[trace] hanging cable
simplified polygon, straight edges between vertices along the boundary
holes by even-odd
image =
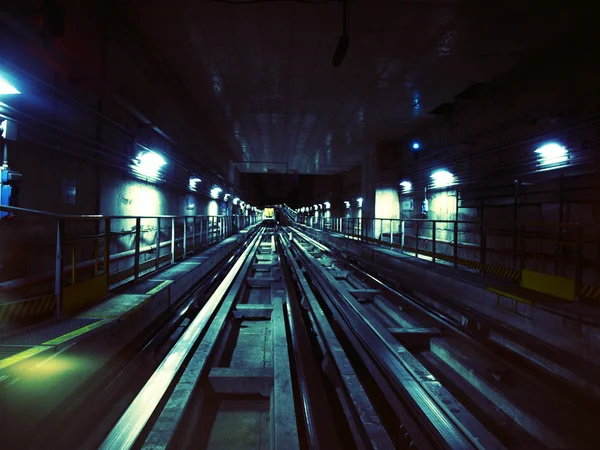
[[[316,5],[337,2],[341,0],[238,0],[211,0],[216,3],[241,4],[271,3],[284,2],[293,3],[316,4]]]
[[[336,48],[333,58],[333,66],[337,67],[341,66],[342,63],[346,56],[349,46],[349,35],[348,31],[349,13],[348,3],[347,0],[342,1],[342,13],[343,17],[342,24],[342,34]]]

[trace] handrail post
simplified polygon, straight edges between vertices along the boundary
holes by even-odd
[[[63,256],[64,224],[64,219],[58,219],[57,224],[56,254],[55,269],[55,284],[54,293],[56,298],[55,311],[55,317],[60,319],[62,312],[63,271],[64,263]]]
[[[111,225],[111,218],[105,218],[104,223],[104,273],[106,274],[107,290],[110,286],[110,247]]]
[[[197,217],[193,215],[192,220],[192,252],[195,253],[196,249],[196,221]]]
[[[480,274],[484,274],[486,262],[487,243],[486,234],[486,228],[482,219],[480,227]]]
[[[182,257],[186,258],[188,253],[187,252],[187,232],[188,220],[188,216],[184,217],[183,237],[183,244],[184,256]]]
[[[161,241],[160,243],[161,223],[161,219],[157,218],[156,239],[156,269],[157,271],[160,267],[160,249]]]
[[[201,248],[204,244],[204,239],[203,235],[205,227],[204,226],[204,218],[202,217],[200,217],[199,225],[200,225],[199,230],[200,244]]]
[[[94,276],[98,276],[99,267],[99,238],[94,239]]]
[[[175,240],[176,236],[175,227],[175,218],[171,218],[171,264],[175,264]]]
[[[583,264],[583,226],[577,226],[577,233],[576,256],[576,269],[575,292],[575,301],[581,301],[582,276]]]
[[[436,258],[436,222],[434,219],[432,222],[432,262],[434,262],[435,264]]]
[[[459,226],[458,220],[454,220],[454,231],[453,254],[453,258],[454,268],[458,267],[458,249],[459,241],[458,243],[459,235]]]
[[[71,243],[71,284],[75,284],[76,280],[76,242]]]
[[[418,257],[419,243],[419,221],[416,221],[415,240],[415,257]]]
[[[525,270],[526,257],[525,250],[526,252],[525,230],[525,224],[521,224],[520,229],[520,245],[521,249],[520,254],[520,266],[521,272],[524,268]]]
[[[400,251],[402,252],[404,251],[405,239],[405,222],[403,219],[401,222],[400,234],[401,232],[400,243]]]
[[[141,217],[136,217],[135,244],[134,267],[134,278],[136,281],[139,277],[140,255],[141,228]]]

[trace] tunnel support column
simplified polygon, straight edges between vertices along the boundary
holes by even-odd
[[[363,220],[361,220],[361,234],[365,240],[369,240],[374,238],[374,224],[372,219],[375,213],[375,208],[377,172],[377,163],[376,165],[377,156],[375,151],[370,151],[363,159],[361,167],[361,191],[362,205],[360,213]]]

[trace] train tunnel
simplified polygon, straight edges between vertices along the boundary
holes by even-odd
[[[599,200],[600,74],[598,12],[586,2],[437,0],[177,0],[170,2],[127,0],[4,0],[0,13],[0,446],[4,449],[197,449],[598,449],[595,425],[600,419],[600,269]]]

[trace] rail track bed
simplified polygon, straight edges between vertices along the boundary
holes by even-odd
[[[447,308],[438,310],[392,288],[380,277],[374,277],[357,265],[294,228],[290,245],[308,272],[315,290],[319,291],[331,319],[337,326],[338,333],[347,337],[349,353],[355,352],[357,365],[364,364],[362,381],[365,385],[378,386],[369,392],[373,398],[379,397],[376,404],[390,433],[398,427],[406,431],[406,440],[418,448],[595,448],[594,424],[598,419],[597,398],[575,389],[568,380],[562,380],[525,357],[523,347],[517,352],[498,344],[511,341],[499,332],[492,333],[478,328],[482,324],[465,322],[465,318]],[[397,438],[393,444],[401,446]]]
[[[60,446],[48,441],[37,448],[63,448],[70,447],[111,449],[148,448],[241,449],[378,449],[409,448],[482,449],[595,448],[594,423],[598,418],[597,399],[584,399],[577,391],[513,352],[498,350],[499,333],[492,337],[475,333],[448,311],[436,310],[393,288],[388,276],[378,277],[295,228],[259,228],[221,269],[194,294],[194,300],[163,330],[159,345],[137,357],[152,361],[144,370],[122,370],[123,380],[108,385],[95,400],[105,408],[97,410],[97,427],[89,424],[94,406],[89,400],[88,426],[76,438],[60,440]]]

